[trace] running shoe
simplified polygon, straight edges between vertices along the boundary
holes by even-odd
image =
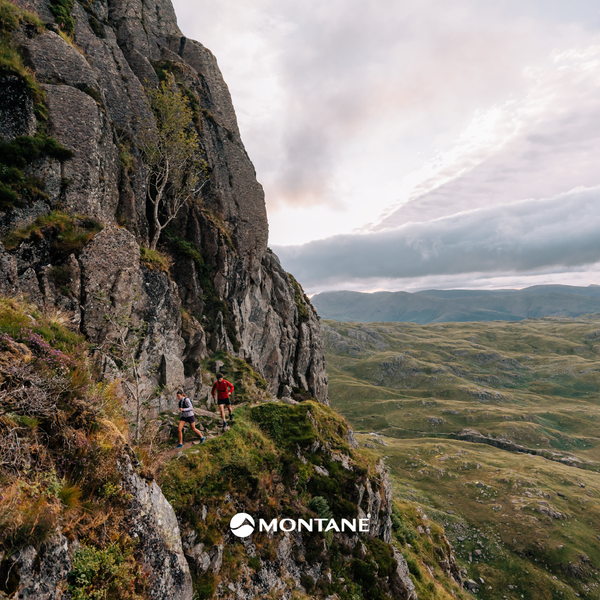
[[[200,441],[200,444],[204,443],[206,441],[206,437],[204,436],[203,435]]]
[[[183,445],[184,444],[180,443],[175,447],[178,449],[183,447]]]

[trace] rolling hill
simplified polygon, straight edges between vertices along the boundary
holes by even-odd
[[[447,322],[491,321],[519,321],[526,318],[537,318],[545,316],[567,316],[574,317],[586,314],[600,312],[600,286],[592,285],[585,287],[550,285],[546,286],[535,286],[521,290],[427,290],[414,293],[402,292],[389,292],[365,293],[346,291],[324,292],[313,296],[312,303],[323,318],[349,322],[412,322],[421,324]]]

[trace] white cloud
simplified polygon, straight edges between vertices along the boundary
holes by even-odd
[[[387,281],[387,289],[402,287],[402,281],[419,279],[428,287],[423,278],[434,276],[466,280],[465,274],[473,274],[480,280],[484,272],[488,277],[515,277],[532,274],[580,271],[582,265],[591,265],[600,261],[600,188],[574,191],[548,200],[529,200],[503,206],[473,210],[423,223],[409,223],[396,229],[366,234],[343,235],[316,241],[300,246],[275,248],[285,269],[293,273],[310,292],[326,289],[349,289],[379,287],[378,282]]]
[[[498,0],[494,2],[427,0],[412,3],[387,0],[254,0],[206,0],[201,7],[189,0],[174,1],[182,31],[214,50],[232,92],[244,141],[266,191],[272,245],[277,245],[285,266],[312,290],[344,286],[354,289],[468,286],[527,285],[528,278],[536,282],[581,282],[597,278],[598,205],[600,126],[600,14],[595,0]],[[546,201],[581,186],[591,189]],[[285,246],[323,240],[289,249]]]
[[[407,222],[423,221],[481,206],[504,204],[530,197],[546,197],[581,186],[592,187],[600,182],[597,153],[600,143],[600,45],[554,54],[551,66],[525,70],[528,84],[526,97],[518,101],[511,100],[484,113],[476,114],[470,125],[450,150],[429,163],[415,174],[406,191],[407,201],[372,228],[376,230],[400,225]]]

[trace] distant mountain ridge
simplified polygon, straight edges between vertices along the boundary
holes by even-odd
[[[489,321],[518,321],[528,318],[537,318],[545,316],[564,316],[575,317],[584,314],[600,312],[600,286],[594,285],[583,287],[560,285],[539,285],[523,289],[483,290],[458,289],[454,290],[426,290],[413,293],[403,292],[386,292],[366,293],[346,291],[323,292],[312,297],[311,301],[322,318],[350,322],[412,322],[422,324],[446,322]]]

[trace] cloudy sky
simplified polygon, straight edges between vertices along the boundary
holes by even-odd
[[[419,0],[320,0],[174,0],[181,30],[214,51],[231,91],[243,139],[265,189],[270,223],[270,245],[310,293],[331,289],[390,290],[461,287],[519,287],[543,283],[600,284],[600,3],[596,0]]]

